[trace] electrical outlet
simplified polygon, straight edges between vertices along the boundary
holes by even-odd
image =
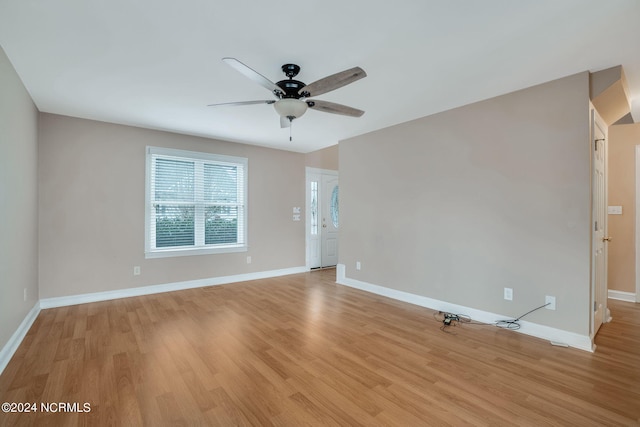
[[[361,263],[362,262],[358,261],[356,263],[356,270],[361,270]]]
[[[252,260],[251,256],[247,256],[246,258],[246,262],[247,264],[251,264]]]
[[[509,301],[513,300],[513,289],[511,288],[504,288],[504,299]]]
[[[556,300],[555,296],[545,296],[545,304],[549,304],[544,307],[547,309],[552,310],[556,310]]]
[[[141,271],[140,266],[134,266],[133,273],[134,276],[137,276],[141,274]]]

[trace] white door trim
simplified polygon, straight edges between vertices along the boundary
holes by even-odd
[[[336,170],[323,169],[310,167],[306,167],[306,173],[307,175],[315,173],[316,174],[322,174],[338,176],[338,171]]]
[[[636,202],[635,225],[635,276],[636,287],[635,302],[640,303],[640,145],[635,145],[635,198]]]

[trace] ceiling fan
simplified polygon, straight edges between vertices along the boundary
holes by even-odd
[[[300,67],[295,64],[284,64],[281,68],[287,79],[274,83],[256,71],[234,58],[226,57],[221,60],[245,76],[269,90],[277,99],[236,102],[213,104],[207,105],[212,107],[227,106],[235,106],[261,104],[273,104],[276,111],[280,117],[280,124],[282,128],[290,127],[293,120],[299,118],[310,108],[318,111],[354,117],[359,117],[363,115],[364,111],[336,103],[308,98],[317,96],[339,88],[366,77],[365,71],[358,66],[323,78],[307,85],[300,81],[294,79],[300,71]]]

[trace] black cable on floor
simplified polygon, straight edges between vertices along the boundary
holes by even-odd
[[[435,320],[443,325],[439,328],[444,332],[450,333],[447,329],[452,326],[456,326],[459,324],[467,324],[476,325],[487,326],[491,325],[479,322],[475,322],[467,315],[439,311],[439,312],[432,314]],[[535,311],[544,308],[551,303],[547,303],[525,313],[514,319],[509,319],[499,320],[494,323],[495,326],[502,328],[514,330],[518,330],[521,326],[519,322],[521,318]]]
[[[552,303],[547,303],[534,309],[529,311],[515,319],[499,320],[494,324],[498,327],[514,330],[520,329],[520,324],[518,323],[520,319],[533,312],[537,310],[541,309]]]

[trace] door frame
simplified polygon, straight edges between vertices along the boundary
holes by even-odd
[[[607,236],[608,230],[607,198],[608,172],[608,127],[590,101],[589,129],[590,171],[591,193],[591,219],[590,224],[591,232],[590,236],[591,258],[591,277],[589,306],[590,320],[590,334],[593,350],[596,347],[594,341],[597,332],[595,329],[595,303],[601,301],[603,306],[602,321],[603,324],[611,321],[610,312],[607,305],[608,293],[607,275],[608,245],[604,242],[603,249],[604,271],[602,275],[604,282],[604,288],[601,295],[597,296],[596,264],[595,260],[596,236],[595,226],[595,196],[597,189],[595,185],[595,162],[594,158],[595,130],[597,126],[601,129],[604,135],[603,147],[604,165],[604,212],[602,224],[604,232],[602,236]]]
[[[636,145],[635,148],[635,222],[635,279],[636,289],[635,302],[640,304],[640,145]]]
[[[305,265],[307,270],[311,270],[311,239],[310,235],[311,219],[311,215],[310,184],[314,176],[319,177],[318,181],[319,185],[318,203],[320,204],[321,202],[323,191],[321,183],[323,175],[328,175],[338,177],[340,173],[336,170],[324,169],[310,167],[306,167],[305,170],[305,246]],[[321,244],[322,234],[321,226],[319,229],[318,244]],[[319,204],[318,209],[319,214],[321,208]]]

